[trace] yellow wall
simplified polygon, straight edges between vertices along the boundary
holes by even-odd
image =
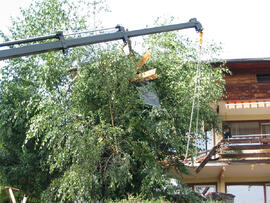
[[[266,182],[270,183],[270,169],[270,165],[266,166],[261,166],[260,171],[255,172],[251,177],[245,170],[244,174],[240,164],[235,166],[240,167],[238,168],[231,169],[230,172],[226,171],[225,173],[222,173],[222,166],[218,165],[214,167],[220,166],[215,171],[205,167],[206,172],[200,172],[201,175],[197,175],[194,171],[191,171],[193,175],[191,176],[183,176],[184,180],[187,184],[191,183],[196,184],[202,184],[217,183],[217,192],[221,192],[226,193],[226,183],[245,183],[258,182],[256,183],[262,182]],[[226,108],[224,101],[221,101],[219,107],[219,113],[221,117],[222,117],[224,121],[237,121],[260,120],[270,120],[270,106],[262,108],[258,107],[259,108],[239,109],[230,109]],[[223,138],[222,134],[216,132],[212,134],[214,134],[215,138],[215,145]],[[270,150],[262,150],[259,152],[269,152]],[[229,163],[227,167],[232,167]],[[214,106],[212,107],[215,109],[218,107]],[[233,175],[235,177],[229,177]],[[269,171],[267,167],[268,167],[269,166]],[[269,172],[269,177],[268,174],[268,170]],[[212,178],[205,178],[210,177]],[[247,166],[250,167],[250,165]]]
[[[222,117],[224,121],[241,121],[256,120],[268,120],[270,119],[270,115],[269,114],[267,115],[258,115],[260,114],[256,115],[257,114],[249,115],[232,115],[226,114],[228,115],[221,115],[221,117]]]

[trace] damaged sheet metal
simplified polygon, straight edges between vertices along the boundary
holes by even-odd
[[[148,105],[156,107],[161,108],[161,106],[159,100],[159,96],[158,98],[157,93],[155,89],[155,88],[150,85],[149,82],[139,82],[141,83],[137,83],[136,86],[140,94],[140,96],[144,103]]]

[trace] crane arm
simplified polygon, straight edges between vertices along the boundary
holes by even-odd
[[[116,26],[118,32],[95,35],[91,36],[74,38],[70,39],[64,39],[63,31],[61,31],[54,35],[45,36],[22,40],[19,40],[11,42],[7,42],[0,44],[0,47],[10,46],[12,45],[23,44],[33,42],[38,42],[50,39],[58,39],[57,41],[27,45],[21,47],[15,48],[11,48],[0,50],[0,60],[10,59],[12,58],[31,55],[36,54],[48,52],[52,51],[63,50],[64,54],[68,48],[93,44],[118,40],[122,40],[125,42],[127,42],[129,38],[147,35],[178,30],[186,29],[191,28],[195,28],[197,32],[201,32],[203,28],[202,27],[201,23],[195,19],[190,19],[190,21],[186,23],[162,26],[142,29],[130,31],[126,31],[123,26]]]

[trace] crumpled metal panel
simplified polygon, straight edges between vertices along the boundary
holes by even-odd
[[[141,83],[137,83],[136,86],[140,94],[141,98],[145,104],[156,107],[161,108],[161,107],[159,100],[159,96],[158,98],[157,93],[155,89],[155,88],[150,85],[149,82],[139,82]]]

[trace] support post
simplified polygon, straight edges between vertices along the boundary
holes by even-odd
[[[225,190],[225,186],[224,175],[225,177],[224,172],[226,171],[226,167],[224,166],[222,166],[219,176],[218,191],[218,192],[225,193],[226,192]]]

